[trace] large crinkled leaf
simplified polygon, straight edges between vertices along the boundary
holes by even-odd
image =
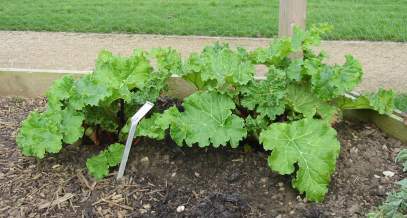
[[[145,83],[143,89],[141,89],[136,92],[132,92],[131,95],[131,101],[127,102],[130,106],[135,106],[137,107],[144,104],[146,101],[155,102],[162,92],[166,90],[167,88],[167,83],[166,83],[168,79],[171,75],[168,71],[159,71],[151,73],[149,77]]]
[[[136,136],[134,137],[141,136],[146,136],[150,138],[155,139],[161,140],[164,139],[165,135],[165,130],[168,129],[169,125],[162,126],[158,123],[161,119],[165,119],[163,115],[159,113],[155,113],[149,118],[141,120],[138,126],[137,127]],[[131,122],[130,121],[129,124],[129,128],[131,124]]]
[[[100,53],[96,62],[96,68],[94,73],[96,78],[101,81],[105,82],[110,87],[114,89],[120,89],[121,86],[125,86],[126,88],[130,90],[134,88],[138,88],[140,89],[144,87],[144,83],[148,78],[149,75],[153,70],[147,57],[146,53],[139,50],[135,50],[131,56],[127,57],[114,56],[111,52],[103,51]]]
[[[320,115],[323,119],[331,120],[333,116],[337,113],[337,108],[320,99],[311,92],[310,88],[305,85],[289,85],[287,89],[287,99],[288,103],[292,108],[295,112],[300,113],[307,118],[313,118],[316,114]]]
[[[180,54],[173,49],[169,48],[165,49],[154,49],[151,54],[156,58],[157,62],[157,70],[150,73],[148,77],[144,82],[143,87],[135,92],[131,92],[131,100],[127,102],[125,110],[126,110],[126,115],[132,116],[134,112],[139,106],[144,104],[146,101],[155,102],[162,92],[167,89],[167,81],[169,77],[173,75],[177,75],[181,74],[182,70],[182,63],[181,59]]]
[[[270,67],[266,80],[258,81],[253,81],[246,85],[241,88],[242,99],[241,102],[242,105],[250,110],[254,110],[262,116],[266,116],[272,120],[277,116],[284,113],[285,107],[285,101],[284,101],[286,90],[286,75],[284,71]]]
[[[214,45],[216,46],[206,48],[201,55],[202,73],[201,75],[204,81],[216,80],[220,86],[226,82],[230,82],[234,84],[238,84],[243,85],[250,81],[254,73],[254,66],[247,60],[245,60],[235,52],[234,52],[227,46]]]
[[[108,175],[109,171],[109,168],[112,167],[116,166],[121,162],[122,156],[124,149],[124,145],[117,143],[113,144],[111,144],[108,148],[103,151],[102,150],[99,154],[87,159],[86,164],[88,170],[90,175],[94,177],[97,181],[103,178]]]
[[[354,99],[349,98],[345,97],[340,97],[336,99],[337,105],[342,109],[372,109],[377,111],[381,114],[391,114],[394,109],[394,103],[395,93],[391,90],[385,90],[381,88],[375,93],[366,93],[361,95]]]
[[[300,28],[301,27],[295,26],[294,26],[293,30],[293,34],[291,38],[291,48],[292,50],[297,52],[302,51],[303,47],[303,43],[306,37],[307,37],[307,33]]]
[[[104,152],[100,153],[100,154],[87,159],[86,164],[89,174],[95,178],[97,180],[103,179],[103,178],[107,176],[109,172],[109,168],[108,161],[106,155],[104,155]]]
[[[304,74],[308,75],[312,77],[315,76],[320,73],[321,70],[325,67],[324,60],[326,59],[326,55],[323,53],[318,54],[320,55],[309,54],[310,57],[304,58],[303,63],[303,70]]]
[[[106,153],[105,151],[105,154],[107,157],[109,167],[113,167],[118,165],[121,161],[124,150],[125,145],[118,143],[114,143],[116,144],[111,144],[108,148]]]
[[[243,85],[248,83],[252,78],[255,72],[254,66],[247,57],[242,57],[241,53],[234,52],[226,45],[216,44],[213,46],[206,47],[200,55],[192,55],[186,66],[184,68],[184,73],[183,77],[195,84],[197,88],[204,89],[211,89],[215,88],[222,91],[234,85]]]
[[[171,107],[162,113],[157,113],[153,114],[150,118],[146,119],[143,119],[140,123],[137,130],[137,135],[140,136],[147,136],[147,137],[161,140],[164,139],[166,130],[169,128],[171,123],[178,117],[180,113],[177,109],[176,107]]]
[[[63,106],[62,101],[69,99],[72,87],[73,87],[75,81],[72,76],[65,76],[62,78],[54,81],[52,85],[48,90],[46,94],[46,95],[48,99],[48,106],[49,110],[60,110],[62,104]]]
[[[211,144],[215,147],[219,147],[221,145],[225,145],[229,142],[232,147],[236,147],[241,139],[245,137],[247,133],[244,127],[244,120],[236,115],[232,114],[232,110],[236,107],[234,103],[230,97],[214,92],[197,92],[185,99],[183,104],[184,108],[184,112],[180,113],[171,125],[171,136],[180,146],[184,140],[189,147],[196,143],[201,147],[205,147]]]
[[[293,31],[293,35],[291,39],[292,45],[292,49],[295,51],[300,51],[309,52],[312,46],[319,45],[320,41],[322,35],[332,30],[332,26],[327,24],[321,24],[317,25],[313,25],[310,29],[309,31],[305,31],[300,28],[301,27],[295,26]]]
[[[342,66],[336,65],[332,67],[327,65],[322,65],[321,67],[314,69],[317,71],[307,71],[307,73],[311,75],[311,79],[313,92],[319,96],[322,99],[328,100],[344,94],[349,91],[350,91],[360,83],[363,74],[361,65],[358,61],[348,54],[346,57],[346,62]]]
[[[287,77],[287,79],[294,81],[300,81],[302,78],[302,71],[304,63],[305,62],[301,59],[293,59],[288,66],[286,71]]]
[[[60,151],[62,147],[62,143],[63,135],[60,131],[61,115],[58,113],[47,111],[42,113],[35,112],[31,112],[29,116],[24,120],[16,138],[16,142],[18,146],[21,150],[24,155],[29,156],[34,156],[38,158],[43,158],[46,153],[56,153]]]
[[[176,107],[171,107],[162,113],[154,113],[151,117],[142,119],[138,124],[135,137],[140,136],[145,136],[150,138],[155,139],[161,140],[165,138],[165,131],[169,128],[171,123],[173,122],[175,118],[179,116],[179,112]],[[131,119],[129,119],[125,126],[122,128],[121,132],[122,138],[126,137],[129,131],[131,123]]]
[[[292,183],[294,187],[298,189],[301,193],[305,192],[308,200],[322,201],[328,190],[327,188],[331,177],[335,169],[336,159],[339,154],[340,145],[336,137],[336,131],[325,122],[321,120],[309,119],[302,120],[289,123],[276,123],[271,125],[268,129],[261,132],[260,136],[260,140],[265,150],[271,150],[272,152],[268,159],[268,163],[271,169],[281,174],[293,174],[298,164],[296,176]]]
[[[127,102],[131,102],[131,90],[136,89],[143,89],[148,78],[153,69],[147,57],[146,53],[136,49],[130,57],[113,56],[109,51],[103,51],[100,53],[96,63],[96,68],[94,74],[95,79],[106,86],[111,91],[111,95],[105,99],[106,104],[111,103],[118,99],[123,99]]]
[[[140,121],[137,127],[135,137],[143,136],[148,137],[154,139],[161,140],[165,138],[165,134],[167,129],[169,128],[171,123],[178,117],[180,112],[174,106],[169,108],[162,113],[156,113],[152,114],[149,118],[145,118]],[[120,131],[120,137],[123,141],[129,132],[131,124],[131,117]]]
[[[175,50],[176,49],[168,48],[158,48],[152,50],[151,54],[156,58],[157,62],[158,71],[162,72],[163,71],[171,75],[180,75],[182,74],[181,69],[182,71],[182,62],[180,53]]]
[[[196,53],[192,53],[186,61],[182,66],[182,72],[181,77],[182,75],[183,79],[191,83],[199,90],[204,90],[208,84],[212,81],[204,81],[201,77],[201,71],[200,56]]]
[[[112,90],[109,89],[107,85],[102,82],[95,79],[91,73],[90,75],[86,75],[77,81],[76,81],[72,90],[71,96],[69,99],[69,105],[76,110],[80,110],[86,106],[96,106],[103,100],[112,95]]]
[[[278,39],[272,42],[272,43],[269,47],[265,48],[259,48],[252,52],[251,52],[250,56],[253,62],[257,64],[264,64],[270,66],[274,65],[275,66],[282,66],[286,65],[288,61],[288,56],[292,53],[291,40],[286,38],[284,39]]]
[[[369,103],[372,108],[377,111],[381,114],[390,114],[393,112],[394,108],[394,103],[395,93],[391,90],[385,90],[381,88],[380,88],[378,92],[373,94],[368,94],[367,97],[368,98],[370,103]]]
[[[71,108],[65,108],[65,109],[61,111],[62,119],[60,130],[63,134],[63,141],[66,143],[70,144],[74,143],[83,136],[84,132],[84,128],[82,126],[84,119],[85,118],[83,113],[78,111],[76,111]]]
[[[256,49],[255,51],[251,52],[250,56],[253,62],[257,64],[264,64],[269,66],[284,67],[288,65],[290,61],[289,57],[298,53],[293,52],[303,52],[305,56],[307,56],[312,53],[311,48],[314,45],[318,45],[320,41],[320,35],[324,34],[330,30],[330,27],[326,25],[320,25],[319,27],[313,26],[310,31],[306,32],[300,28],[294,27],[293,35],[291,39],[289,38],[283,38],[273,41],[269,47]],[[293,77],[289,79],[296,79],[297,81],[298,77]],[[292,74],[288,74],[288,76],[294,76]],[[296,76],[300,76],[297,74],[294,75]]]

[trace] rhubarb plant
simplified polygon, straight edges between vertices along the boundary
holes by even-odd
[[[362,67],[356,59],[349,55],[342,65],[326,65],[326,55],[322,53],[315,53],[312,48],[319,43],[320,37],[328,28],[322,27],[305,32],[296,27],[292,38],[277,39],[267,47],[248,51],[242,48],[233,49],[226,44],[217,44],[204,48],[202,52],[191,54],[187,59],[182,59],[179,53],[172,49],[155,49],[148,52],[137,50],[129,57],[115,56],[106,51],[101,52],[96,62],[95,70],[90,74],[76,80],[71,77],[65,77],[56,81],[47,94],[48,100],[47,110],[43,112],[32,112],[22,124],[16,140],[19,147],[24,155],[42,158],[48,153],[57,153],[67,144],[73,143],[83,138],[88,138],[96,144],[106,145],[113,144],[99,154],[90,158],[87,162],[88,172],[98,180],[109,174],[109,168],[115,166],[119,163],[123,145],[116,142],[123,142],[129,130],[130,118],[146,100],[154,102],[162,95],[166,95],[166,82],[173,75],[180,77],[197,90],[184,99],[182,105],[172,106],[163,111],[157,110],[141,121],[136,132],[136,137],[146,137],[159,140],[169,137],[179,146],[219,147],[226,146],[237,148],[247,138],[256,138],[269,155],[268,164],[272,171],[285,175],[293,174],[292,185],[310,200],[321,202],[328,190],[328,186],[335,167],[340,147],[333,124],[340,119],[342,109],[372,109],[384,114],[392,112],[394,105],[394,93],[390,90],[381,89],[376,93],[368,93],[353,99],[347,97],[347,93],[360,83],[362,76]],[[256,65],[262,65],[267,71],[263,80],[256,79]]]

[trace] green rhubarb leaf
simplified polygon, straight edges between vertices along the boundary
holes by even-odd
[[[192,53],[183,66],[182,64],[182,75],[183,79],[189,82],[195,86],[198,90],[204,90],[209,86],[215,86],[217,82],[213,81],[204,81],[201,76],[201,60],[199,55],[195,53]]]
[[[320,99],[311,92],[310,88],[304,85],[290,85],[287,90],[287,100],[289,104],[295,112],[303,114],[303,117],[309,118],[313,118],[316,114],[320,115],[323,119],[331,120],[337,112],[337,108]]]
[[[401,163],[403,167],[403,171],[406,172],[407,172],[407,149],[404,149],[400,151],[396,158],[396,162],[400,162]]]
[[[69,104],[73,109],[80,110],[87,106],[98,106],[101,101],[112,95],[112,90],[109,89],[107,85],[102,82],[95,79],[93,75],[89,74],[82,77],[77,81],[76,81],[74,86],[72,90],[71,96],[69,99]]]
[[[317,108],[317,113],[321,118],[330,122],[335,121],[336,115],[338,114],[339,110],[336,106],[329,104],[325,102],[320,103]]]
[[[62,119],[60,130],[63,134],[63,141],[66,143],[71,144],[75,142],[82,137],[84,133],[84,129],[82,126],[84,119],[84,115],[82,112],[76,111],[71,108],[65,108],[65,109],[61,111]]]
[[[16,142],[18,146],[24,155],[29,156],[34,156],[41,159],[45,156],[46,153],[58,153],[62,148],[62,142],[63,136],[60,130],[60,124],[62,118],[60,114],[56,112],[47,111],[42,113],[35,112],[31,112],[29,116],[24,120],[16,138]]]
[[[331,31],[332,30],[332,26],[328,24],[320,24],[316,25],[313,25],[308,32],[303,30],[299,27],[295,26],[293,31],[292,42],[292,46],[294,51],[302,50],[305,52],[310,52],[311,47],[320,44],[321,36]]]
[[[241,58],[238,54],[234,52],[227,46],[222,46],[216,45],[213,47],[209,47],[205,48],[201,56],[203,64],[203,70],[202,77],[204,81],[211,80],[216,80],[220,86],[227,81],[237,84],[243,85],[248,83],[252,78],[254,74],[254,66],[248,61]]]
[[[180,75],[182,74],[181,69],[182,71],[182,62],[180,53],[175,50],[176,49],[168,48],[159,48],[157,49],[153,49],[151,53],[156,58],[157,62],[158,70],[156,71],[163,71],[169,74],[170,75]]]
[[[232,114],[232,110],[236,107],[233,101],[230,97],[214,92],[197,92],[186,98],[183,104],[185,110],[176,117],[171,125],[171,137],[181,146],[183,141],[190,146],[196,142],[201,147],[205,147],[211,144],[215,147],[219,147],[221,145],[225,145],[229,142],[232,147],[237,147],[240,140],[244,138],[247,134],[246,130],[244,127],[244,120],[236,115]]]
[[[326,57],[323,53],[320,53],[320,54],[316,56],[312,55],[312,57],[307,57],[307,58],[303,60],[303,71],[305,75],[308,75],[312,77],[316,77],[320,72],[322,70],[327,66],[323,63]]]
[[[254,63],[259,64],[264,64],[268,66],[272,66],[273,65],[278,67],[285,66],[289,60],[288,57],[292,52],[291,40],[287,38],[282,38],[284,39],[278,39],[272,42],[272,43],[269,47],[265,48],[259,48],[252,52],[250,54],[251,59]]]
[[[323,65],[320,67],[312,70],[306,71],[311,75],[312,79],[311,78],[313,92],[319,96],[322,99],[328,100],[344,94],[350,91],[360,83],[363,74],[361,65],[357,60],[352,57],[349,54],[346,58],[346,62],[342,66],[336,65],[332,67],[327,65]],[[307,67],[310,67],[310,64],[307,64]]]
[[[307,36],[307,32],[303,31],[300,27],[296,26],[293,29],[293,34],[291,38],[291,46],[293,51],[302,51],[303,45],[303,43]]]
[[[62,101],[69,99],[71,91],[74,85],[75,80],[74,80],[72,76],[65,76],[62,78],[54,81],[53,85],[49,88],[46,94],[46,95],[48,99],[48,108],[51,110],[60,110],[60,109],[62,105]]]
[[[169,128],[171,123],[173,122],[175,118],[179,116],[179,112],[176,107],[172,106],[162,113],[154,113],[151,117],[142,119],[138,124],[135,137],[142,136],[148,137],[154,139],[161,140],[165,138],[165,134],[167,129]],[[120,137],[123,141],[126,138],[129,132],[131,124],[131,117],[122,129],[120,133]]]
[[[266,116],[272,120],[273,120],[280,114],[284,113],[285,107],[285,102],[284,100],[286,92],[286,75],[284,71],[270,67],[270,69],[266,80],[258,81],[253,81],[246,85],[241,88],[242,99],[241,102],[242,105],[250,110],[254,110],[262,116]]]
[[[121,161],[122,156],[124,149],[124,145],[117,143],[113,144],[111,144],[108,148],[103,151],[102,150],[99,154],[87,159],[86,164],[88,170],[90,175],[94,177],[97,180],[103,179],[105,177],[109,174],[109,168],[112,167],[119,165]]]
[[[395,102],[395,107],[399,110],[403,112],[407,113],[407,94],[399,94],[397,95],[396,95],[394,104]]]
[[[131,106],[136,106],[137,108],[141,105],[143,105],[146,101],[155,102],[160,95],[167,89],[167,84],[168,78],[172,75],[167,71],[158,71],[156,72],[151,73],[144,86],[143,89],[136,91],[138,92],[133,92],[131,95],[131,101],[127,103],[129,103],[131,109]]]
[[[385,90],[381,88],[380,88],[377,93],[367,95],[368,100],[369,98],[369,103],[372,108],[377,111],[381,114],[390,114],[393,112],[394,108],[394,103],[395,93],[391,90]]]
[[[268,159],[268,163],[272,170],[284,175],[294,173],[297,164],[298,166],[295,179],[293,179],[293,186],[298,189],[301,193],[305,192],[307,199],[320,202],[324,197],[328,190],[328,186],[331,176],[335,169],[336,159],[339,154],[340,145],[336,137],[336,131],[325,122],[321,120],[308,119],[304,119],[290,123],[276,123],[271,125],[268,129],[261,132],[260,136],[260,140],[265,150],[271,150],[272,152]]]
[[[366,93],[361,95],[354,99],[346,97],[340,97],[335,100],[337,105],[343,110],[346,109],[372,109],[377,111],[381,114],[391,114],[394,109],[394,103],[395,93],[391,90],[385,90],[381,88],[375,93]]]
[[[291,61],[291,62],[288,66],[286,72],[288,80],[289,79],[293,81],[300,81],[302,78],[302,71],[303,65],[304,63],[302,59],[295,59]]]
[[[163,114],[157,113],[153,114],[151,117],[147,119],[143,119],[138,126],[137,133],[138,136],[146,136],[150,138],[161,140],[164,139],[165,135],[165,131],[169,128],[171,123],[173,122],[175,118],[179,116],[179,112],[176,107],[172,107],[161,113]]]
[[[102,81],[110,87],[114,89],[120,90],[121,87],[124,86],[129,90],[136,88],[140,89],[144,87],[144,83],[148,78],[153,69],[149,62],[147,58],[147,54],[139,50],[135,50],[133,54],[129,57],[114,56],[111,52],[103,51],[100,53],[96,62],[96,68],[94,73],[96,78],[100,81]]]
[[[140,123],[137,128],[136,135],[139,136],[146,136],[150,138],[155,139],[161,140],[164,139],[165,135],[165,130],[168,129],[169,124],[166,126],[162,126],[157,123],[163,116],[159,113],[154,113],[150,118],[144,119],[140,121]]]
[[[107,176],[109,173],[109,167],[107,158],[104,152],[101,152],[100,154],[87,159],[86,164],[89,174],[95,178],[96,180],[100,180]]]
[[[111,94],[104,100],[104,104],[108,105],[118,99],[123,99],[127,102],[130,102],[132,98],[131,90],[136,89],[143,89],[153,69],[148,60],[145,52],[136,49],[130,57],[113,56],[109,51],[103,51],[100,53],[96,63],[96,68],[94,74],[95,79],[107,87]]]
[[[125,145],[118,143],[114,143],[116,144],[111,144],[108,148],[106,153],[107,157],[108,164],[111,168],[112,167],[119,165],[121,161],[124,150]]]
[[[200,55],[192,55],[186,64],[183,77],[194,84],[197,88],[206,89],[216,89],[222,91],[226,91],[230,86],[239,85],[245,85],[251,80],[254,75],[255,71],[254,65],[247,59],[249,58],[242,57],[241,53],[238,53],[231,50],[228,45],[215,44],[214,46],[206,47]]]

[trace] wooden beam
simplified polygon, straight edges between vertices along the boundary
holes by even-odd
[[[78,78],[91,72],[86,71],[55,70],[20,69],[9,68],[0,68],[0,96],[10,96],[33,97],[39,97],[44,96],[46,92],[55,80],[59,79],[66,75],[70,75],[76,78]],[[173,77],[167,81],[169,89],[166,95],[183,98],[196,91],[192,84],[185,81],[179,77]]]
[[[90,72],[78,71],[50,70],[21,69],[10,68],[0,68],[0,96],[12,96],[35,97],[44,96],[46,92],[53,82],[53,81],[62,77],[66,75],[71,75],[77,78]]]
[[[305,29],[306,21],[306,10],[307,0],[280,0],[279,21],[279,37],[285,37],[292,36],[293,32],[293,28],[294,26],[298,26],[304,29]]]
[[[369,122],[373,123],[380,129],[387,134],[402,141],[402,142],[407,143],[407,126],[404,122],[404,118],[398,115],[400,113],[396,112],[390,115],[380,115],[375,111],[367,109],[360,110],[354,109],[356,110],[344,110],[343,113],[344,118],[351,121],[356,121]]]

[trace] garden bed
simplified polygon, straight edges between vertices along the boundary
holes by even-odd
[[[185,217],[275,217],[279,215],[283,217],[361,217],[386,198],[386,193],[393,188],[393,183],[400,180],[402,176],[401,168],[393,161],[400,148],[407,146],[396,139],[387,137],[375,127],[369,124],[341,122],[335,126],[341,143],[341,153],[337,163],[337,170],[333,177],[325,200],[322,204],[304,202],[303,197],[290,186],[291,177],[272,173],[267,165],[267,153],[253,145],[250,149],[220,149],[179,148],[169,140],[159,142],[143,139],[133,147],[124,180],[117,183],[115,178],[116,170],[108,178],[96,183],[89,177],[84,169],[86,158],[103,148],[95,146],[68,146],[56,155],[51,155],[42,160],[22,156],[15,143],[15,135],[20,123],[32,109],[43,107],[46,103],[44,99],[31,99],[0,97],[0,213],[6,217],[32,217],[40,215],[72,217],[77,216],[92,217],[96,216],[131,217],[171,217],[176,216]],[[383,171],[395,172],[394,177],[384,177]],[[184,211],[176,212],[182,209],[184,205]]]

